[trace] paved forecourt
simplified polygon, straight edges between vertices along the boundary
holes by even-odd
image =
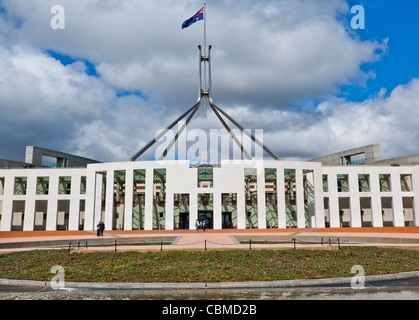
[[[419,227],[389,227],[375,228],[338,228],[304,229],[291,228],[285,229],[208,230],[204,231],[184,230],[126,231],[121,230],[115,231],[105,231],[103,236],[98,237],[94,231],[22,231],[0,232],[0,252],[41,249],[62,248],[67,248],[71,250],[139,250],[143,251],[156,250],[192,250],[229,249],[246,249],[269,248],[275,249],[288,248],[316,248],[329,249],[350,245],[365,246],[369,245],[419,248]]]

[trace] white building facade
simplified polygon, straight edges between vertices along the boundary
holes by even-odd
[[[283,228],[296,228],[412,226],[419,226],[419,166],[325,166],[318,162],[270,161],[242,161],[228,160],[217,166],[205,165],[193,168],[188,161],[155,161],[88,164],[86,168],[0,169],[0,231],[67,230],[95,230],[97,223],[103,220],[107,230],[161,230],[194,229],[196,220],[207,222],[210,229]]]

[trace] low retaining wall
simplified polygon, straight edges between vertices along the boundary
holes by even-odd
[[[198,283],[100,283],[96,282],[92,283],[72,282],[65,282],[65,288],[84,289],[95,289],[138,290],[156,290],[179,289],[227,289],[250,288],[292,288],[305,287],[326,286],[351,285],[352,278],[348,277],[346,278],[316,279],[271,281],[239,282]],[[419,271],[414,272],[408,272],[395,274],[367,276],[364,279],[365,283],[372,282],[398,280],[415,278],[419,278]],[[15,280],[4,279],[0,279],[0,285],[15,286],[46,287],[51,287],[51,281],[45,281]]]

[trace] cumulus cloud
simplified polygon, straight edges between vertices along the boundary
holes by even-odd
[[[254,106],[267,103],[283,106],[303,96],[321,97],[336,89],[336,85],[347,84],[360,77],[372,76],[359,70],[362,63],[375,61],[379,56],[376,49],[382,49],[381,43],[361,40],[352,37],[347,27],[337,18],[343,14],[349,14],[349,6],[342,0],[314,1],[303,0],[267,1],[247,0],[238,5],[230,1],[215,1],[208,4],[208,42],[213,45],[213,71],[215,94],[225,102],[251,102]],[[55,2],[51,0],[37,1],[8,1],[6,7],[24,20],[21,28],[13,32],[11,39],[85,58],[95,63],[99,72],[105,80],[120,90],[137,90],[147,93],[158,93],[166,97],[175,95],[173,105],[180,106],[189,101],[182,97],[195,92],[197,81],[197,44],[202,43],[202,23],[184,30],[180,29],[181,21],[194,13],[196,2],[184,0],[172,1],[135,0],[115,1],[63,1],[66,12],[66,30],[58,32],[49,28],[50,8]]]
[[[418,152],[416,143],[419,139],[416,120],[419,116],[419,79],[414,79],[410,82],[397,87],[387,95],[384,88],[373,97],[361,102],[354,102],[341,98],[332,97],[319,104],[316,108],[301,108],[298,112],[286,110],[272,110],[268,112],[256,113],[250,108],[244,106],[225,108],[223,109],[254,134],[256,129],[263,129],[263,142],[280,157],[289,160],[306,160],[343,150],[371,144],[380,144],[383,158],[414,154]],[[143,103],[127,110],[128,117],[118,110],[114,118],[115,122],[105,123],[101,120],[93,122],[82,130],[75,141],[85,141],[80,150],[81,153],[99,153],[106,149],[109,157],[118,154],[126,159],[147,142],[154,137],[156,124],[147,119],[165,119],[165,125],[174,120],[175,114],[169,113],[172,118],[166,116],[168,109],[150,111],[145,118],[139,110],[148,111],[147,107]],[[209,138],[211,129],[217,128],[222,134],[221,125],[212,113],[208,111],[206,119],[199,117],[192,122],[185,133],[190,141],[188,146],[194,143],[193,136],[196,130],[203,129]],[[157,157],[153,148],[144,158]],[[133,104],[127,100],[120,106]],[[230,150],[236,146],[230,141]],[[158,142],[155,146],[161,146],[163,142]],[[208,151],[214,146],[208,145]]]
[[[418,153],[417,142],[419,138],[419,133],[417,129],[417,120],[419,116],[419,79],[413,79],[410,83],[397,86],[389,95],[384,88],[375,96],[361,102],[354,102],[339,98],[331,98],[321,103],[314,109],[305,109],[298,113],[285,111],[279,111],[271,113],[269,119],[266,115],[260,114],[253,116],[253,121],[266,124],[265,141],[274,148],[279,155],[291,159],[305,160],[347,149],[372,144],[381,144],[382,158],[388,158]],[[235,117],[240,118],[240,111]],[[272,124],[279,123],[277,128]]]
[[[10,149],[19,146],[19,153],[23,156],[25,145],[36,145],[41,141],[44,146],[65,149],[69,138],[75,132],[76,126],[81,126],[96,118],[101,117],[104,109],[109,109],[114,102],[114,92],[103,82],[80,71],[80,66],[69,65],[65,67],[58,61],[44,54],[40,50],[17,46],[9,50],[0,45],[0,104],[1,110],[0,127],[2,138],[0,144],[2,157],[7,157]]]
[[[198,44],[202,43],[202,22],[184,30],[180,28],[182,21],[190,17],[202,4],[191,0],[101,0],[61,0],[67,20],[65,30],[54,30],[50,27],[52,0],[0,1],[0,106],[1,110],[0,129],[7,139],[0,142],[0,157],[21,158],[25,145],[35,145],[69,152],[104,161],[125,160],[152,138],[157,130],[162,129],[196,101],[198,87]],[[383,143],[390,152],[414,150],[410,143],[391,147],[398,135],[385,135],[383,129],[388,122],[406,128],[403,118],[413,110],[410,103],[415,96],[416,82],[400,86],[389,95],[384,92],[360,104],[333,97],[339,92],[339,85],[362,84],[374,75],[373,71],[361,68],[364,64],[377,62],[387,50],[387,40],[366,41],[358,38],[342,20],[342,16],[349,15],[349,7],[344,0],[311,1],[307,0],[261,1],[251,0],[241,1],[215,0],[208,3],[208,43],[214,46],[212,53],[213,97],[218,105],[226,110],[247,128],[264,128],[266,143],[282,157],[304,159],[366,143]],[[210,111],[204,120],[201,111],[191,126],[208,130],[222,127]],[[52,57],[50,51],[73,58],[74,62],[65,65]],[[86,71],[86,62],[94,65],[97,75],[89,75]],[[307,106],[302,101],[314,99],[322,101],[318,106]],[[416,138],[411,132],[405,132],[397,141],[403,137]]]

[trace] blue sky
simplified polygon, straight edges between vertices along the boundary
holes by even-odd
[[[359,29],[355,32],[361,39],[365,40],[382,39],[389,38],[388,47],[388,52],[384,55],[380,61],[364,66],[372,69],[376,74],[376,78],[368,80],[366,87],[348,86],[342,86],[343,95],[349,100],[356,101],[362,101],[380,91],[381,88],[385,88],[389,92],[399,85],[408,82],[413,78],[419,78],[419,43],[416,38],[419,33],[419,25],[417,15],[419,11],[419,1],[403,0],[398,1],[390,0],[382,0],[360,1],[352,0],[347,2],[351,8],[354,5],[362,5],[365,10],[365,20],[366,25],[364,30]]]
[[[419,46],[417,42],[419,2],[408,0],[395,1],[331,0],[243,0],[240,6],[228,0],[208,0],[208,44],[213,45],[212,55],[213,97],[214,101],[247,129],[264,129],[264,142],[283,159],[304,160],[363,145],[380,144],[384,158],[419,153],[417,122],[419,115]],[[197,96],[198,54],[197,45],[202,43],[203,21],[181,30],[181,24],[203,6],[202,2],[193,0],[62,0],[66,21],[65,30],[51,30],[51,6],[58,4],[53,0],[0,0],[0,135],[9,137],[0,141],[0,158],[23,161],[25,146],[32,145],[73,153],[102,161],[123,161],[130,157],[162,129],[195,103]],[[202,109],[191,123],[192,128],[208,130],[223,128],[210,111],[204,119]],[[365,10],[365,30],[354,30],[349,26],[354,15],[349,12],[353,5],[362,5]],[[145,158],[154,159],[152,150]],[[155,23],[156,14],[163,18]]]
[[[61,62],[62,65],[65,66],[70,65],[76,62],[76,61],[80,61],[84,63],[86,67],[85,73],[89,76],[99,77],[100,75],[98,74],[96,69],[93,63],[85,59],[81,59],[73,58],[72,56],[63,54],[63,53],[56,52],[52,50],[46,50],[46,54]]]

